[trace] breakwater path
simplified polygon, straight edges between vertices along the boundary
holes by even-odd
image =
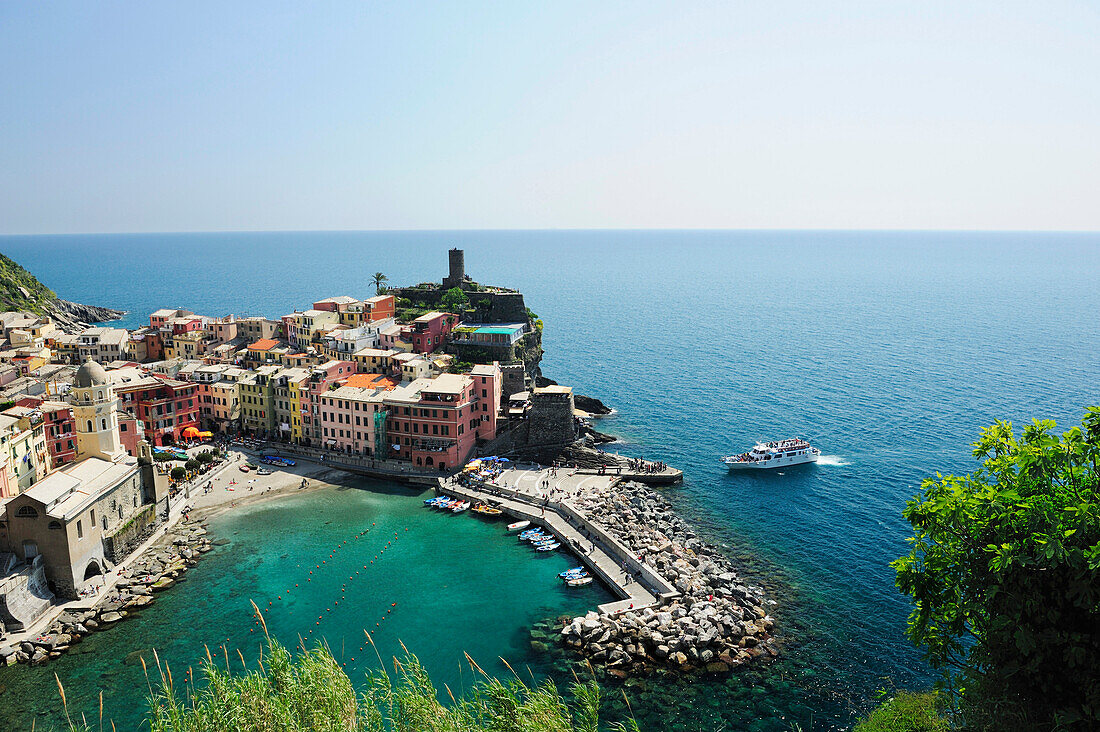
[[[611,614],[654,606],[661,600],[677,596],[679,592],[648,566],[640,562],[632,551],[570,505],[567,497],[576,498],[589,492],[609,490],[619,480],[612,476],[597,476],[557,471],[521,468],[506,471],[494,481],[478,486],[465,486],[450,478],[439,480],[440,492],[467,500],[491,504],[511,516],[544,526],[550,530],[619,596],[620,600],[599,606],[600,613]]]
[[[744,584],[728,560],[718,550],[702,541],[673,511],[665,499],[647,487],[610,475],[594,475],[582,470],[516,466],[481,479],[440,479],[440,492],[489,504],[515,516],[549,528],[621,597],[571,621],[559,629],[562,644],[606,666],[614,676],[645,675],[662,668],[685,673],[723,674],[753,659],[779,655],[771,634],[774,622],[765,608],[774,602],[765,599],[761,589]]]

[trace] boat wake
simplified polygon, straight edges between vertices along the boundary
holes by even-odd
[[[851,464],[848,461],[839,456],[831,455],[820,455],[817,461],[817,465],[832,466],[846,466]]]

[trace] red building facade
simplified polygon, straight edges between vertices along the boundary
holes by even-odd
[[[196,384],[174,380],[160,375],[152,375],[132,385],[116,385],[115,390],[121,402],[122,408],[128,411],[143,423],[145,439],[154,445],[161,446],[177,442],[181,439],[183,431],[192,426],[199,428],[200,410]]]

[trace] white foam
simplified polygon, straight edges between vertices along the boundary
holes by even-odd
[[[817,462],[818,465],[833,466],[846,466],[850,464],[848,461],[839,456],[827,455],[820,455]]]

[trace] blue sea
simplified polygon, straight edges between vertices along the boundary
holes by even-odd
[[[68,300],[127,309],[126,326],[137,326],[159,307],[180,307],[211,315],[282,315],[328,295],[372,295],[371,274],[382,270],[395,285],[443,278],[450,246],[464,248],[467,272],[481,282],[518,288],[545,323],[543,373],[615,408],[596,428],[622,438],[612,449],[684,468],[685,483],[666,492],[678,509],[770,591],[785,652],[778,662],[719,681],[646,680],[625,687],[649,729],[844,729],[872,704],[877,689],[928,688],[934,677],[903,634],[910,603],[895,590],[889,562],[906,551],[903,507],[926,476],[973,469],[969,445],[982,427],[1002,418],[1019,425],[1047,417],[1068,429],[1100,394],[1100,234],[1018,233],[636,231],[442,231],[172,234],[0,237],[0,248]],[[332,541],[359,524],[339,526],[340,516],[384,516],[399,531],[415,498],[382,484],[363,483],[369,501],[353,490],[317,498],[318,506],[271,504],[264,516],[236,516],[216,527],[249,551],[219,553],[140,619],[94,638],[96,653],[77,654],[41,670],[6,669],[0,675],[5,703],[20,689],[70,674],[75,693],[90,711],[99,688],[128,704],[126,654],[150,646],[171,627],[173,654],[183,664],[220,625],[198,622],[189,608],[212,607],[211,618],[248,610],[244,591],[225,578],[292,571],[273,560],[265,570],[254,565],[264,543],[309,553],[299,540],[312,512],[334,522]],[[402,569],[408,581],[385,589],[399,604],[431,583],[433,604],[403,621],[403,639],[415,636],[436,675],[459,686],[459,650],[465,643],[485,656],[513,657],[564,683],[561,663],[532,656],[524,634],[534,619],[576,609],[576,598],[530,591],[531,572],[502,571],[495,577],[510,602],[475,602],[460,573],[417,572],[426,557],[410,553]],[[808,438],[825,453],[819,464],[766,475],[728,475],[718,459],[757,440],[797,435]],[[416,518],[417,541],[481,547],[500,539]],[[15,729],[57,722],[58,705],[29,699],[0,719]],[[497,562],[530,561],[502,544]],[[136,724],[141,710],[119,712],[119,719]],[[284,622],[289,636],[306,628]]]

